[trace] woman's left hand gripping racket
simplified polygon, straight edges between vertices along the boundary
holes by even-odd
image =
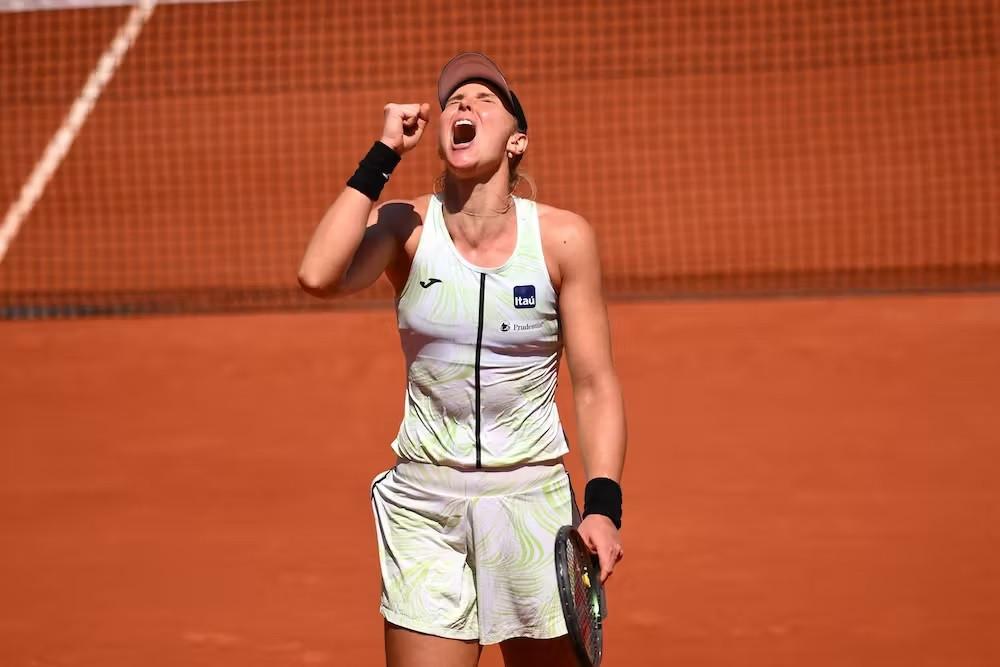
[[[570,639],[582,667],[599,667],[603,654],[603,623],[607,616],[607,609],[604,589],[600,579],[600,565],[597,557],[593,555],[576,529],[568,525],[560,528],[555,539],[555,560],[556,576],[562,608]]]

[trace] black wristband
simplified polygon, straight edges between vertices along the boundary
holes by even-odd
[[[621,529],[622,505],[622,493],[620,485],[615,481],[609,478],[600,477],[592,479],[586,484],[584,499],[584,517],[593,514],[599,514],[608,517],[617,528]]]
[[[377,201],[393,170],[399,162],[401,158],[394,150],[380,141],[376,141],[364,158],[360,162],[358,168],[352,177],[347,181],[346,185],[361,192],[373,201]]]

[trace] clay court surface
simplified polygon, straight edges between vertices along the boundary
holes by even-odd
[[[623,303],[611,306],[617,363],[626,395],[631,438],[624,488],[626,559],[610,585],[607,665],[968,667],[1000,664],[1000,491],[1000,409],[1000,295],[964,295],[846,299]],[[11,667],[172,665],[220,667],[381,664],[376,553],[368,497],[369,480],[392,463],[388,445],[400,418],[403,369],[390,309],[302,315],[264,315],[6,323],[0,325],[3,463],[0,467],[0,664]],[[563,379],[561,401],[572,436],[569,377]],[[488,649],[482,664],[499,665],[499,652]]]

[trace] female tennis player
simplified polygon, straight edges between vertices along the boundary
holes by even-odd
[[[600,560],[602,580],[608,577],[622,556],[620,478],[627,446],[621,390],[614,369],[595,237],[589,224],[576,214],[512,195],[518,166],[528,146],[527,116],[497,66],[483,54],[464,52],[444,66],[437,85],[441,111],[438,150],[446,171],[439,193],[374,206],[398,161],[418,144],[429,122],[429,104],[386,104],[382,134],[318,226],[303,257],[298,280],[308,293],[321,297],[343,296],[370,286],[384,272],[395,289],[398,325],[407,369],[403,420],[392,446],[399,462],[373,480],[372,499],[381,568],[386,657],[389,667],[465,667],[477,664],[482,645],[500,643],[506,665],[574,664],[555,582],[553,543],[559,526],[573,523]],[[561,459],[568,449],[555,402],[558,365],[564,347],[570,367],[582,457],[588,479],[581,522]]]

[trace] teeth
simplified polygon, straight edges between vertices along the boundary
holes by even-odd
[[[471,125],[473,124],[471,120],[465,119],[459,119],[455,124],[456,126],[465,125]]]

